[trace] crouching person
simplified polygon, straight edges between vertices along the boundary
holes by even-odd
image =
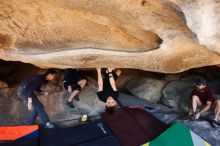
[[[35,121],[37,116],[39,116],[41,120],[42,120],[46,127],[47,128],[54,128],[54,125],[51,123],[50,122],[48,117],[44,109],[44,107],[42,103],[40,101],[37,96],[34,92],[35,91],[43,95],[47,96],[49,94],[46,92],[44,92],[40,89],[42,84],[46,84],[49,81],[51,81],[55,79],[56,71],[51,69],[44,74],[42,75],[33,75],[23,80],[20,84],[18,88],[18,95],[23,101],[27,106],[28,110],[30,110],[29,114],[27,117],[27,118],[24,123],[29,125],[34,124]]]
[[[86,86],[87,80],[84,75],[80,73],[80,72],[76,70],[78,69],[70,69],[72,68],[68,69],[67,68],[63,82],[64,88],[70,93],[71,93],[67,101],[66,100],[66,105],[71,108],[74,108],[73,101],[74,98],[75,100],[79,101],[79,99],[78,95],[85,86]]]
[[[101,69],[97,68],[98,82],[98,90],[97,94],[99,99],[100,100],[105,103],[106,111],[107,113],[112,114],[116,112],[117,108],[117,99],[119,95],[119,91],[118,93],[115,83],[115,80],[120,76],[121,72],[121,70],[114,70],[109,68],[104,71],[102,75]]]
[[[189,116],[191,116],[195,119],[197,119],[205,112],[209,111],[211,108],[212,106],[214,109],[214,116],[213,120],[216,121],[217,121],[220,113],[220,100],[216,100],[213,95],[213,94],[208,87],[205,79],[203,78],[198,78],[195,82],[195,89],[192,91],[191,96],[191,100],[189,104]],[[198,108],[198,107],[202,105],[205,105],[203,109],[199,111]]]

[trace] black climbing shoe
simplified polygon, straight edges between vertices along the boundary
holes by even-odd
[[[220,125],[219,124],[216,120],[212,120],[211,123],[211,125],[215,128],[216,128]]]
[[[71,101],[70,103],[67,99],[66,104],[67,106],[71,108],[74,108],[75,107]]]
[[[198,120],[196,118],[196,115],[194,114],[190,116],[190,120],[194,121]]]
[[[76,97],[75,95],[75,100],[78,101],[80,100],[78,94]]]

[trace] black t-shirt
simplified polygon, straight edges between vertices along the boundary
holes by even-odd
[[[109,90],[107,91],[101,91],[97,92],[97,93],[99,100],[103,101],[101,102],[106,102],[107,98],[110,96],[114,97],[112,98],[116,100],[117,100],[117,99],[119,96],[119,92],[117,91],[113,91]]]
[[[63,80],[64,86],[67,90],[67,88],[70,84],[71,86],[73,85],[77,85],[78,81],[82,79],[85,79],[84,75],[80,73],[80,72],[75,69],[67,69],[67,71],[66,71],[64,79]]]

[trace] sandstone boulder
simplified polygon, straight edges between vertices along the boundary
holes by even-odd
[[[165,80],[169,82],[172,81],[179,80],[181,78],[181,74],[168,74],[165,76]]]
[[[220,39],[220,32],[218,31],[220,28],[220,10],[220,4],[218,0],[216,1],[196,0],[192,1],[180,0],[176,0],[177,6],[178,4],[181,8],[185,16],[188,25],[191,30],[195,33],[198,40],[200,44],[204,45],[209,49],[213,51],[220,52],[220,44],[218,43]]]
[[[0,15],[1,19],[0,24],[0,58],[4,60],[19,61],[30,63],[43,68],[68,68],[72,67],[83,68],[108,67],[121,68],[131,68],[168,73],[174,73],[183,71],[192,68],[220,64],[219,49],[218,41],[219,39],[219,29],[218,13],[219,5],[217,1],[212,1],[211,5],[207,6],[208,1],[202,0],[197,0],[192,2],[177,0],[156,1],[144,0],[112,0],[111,2],[103,0],[96,0],[74,1],[68,0],[64,1],[60,0],[50,0],[46,1],[42,0],[37,1],[31,0],[9,0],[0,2]],[[204,8],[207,13],[202,13]]]
[[[140,78],[136,78],[128,82],[127,87],[128,91],[129,91],[134,95],[141,98],[145,99],[151,102],[155,103],[159,101],[162,94],[161,93],[163,88],[166,83],[166,82],[162,80],[152,79],[154,78],[138,77]]]
[[[183,109],[187,110],[187,104],[189,100],[191,92],[194,88],[193,83],[194,82],[190,80],[186,81],[180,81],[176,80],[178,81],[173,81],[167,84],[165,88],[164,88],[162,92],[163,95],[162,100],[163,104],[168,106],[171,107]]]

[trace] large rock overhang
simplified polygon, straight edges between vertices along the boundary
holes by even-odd
[[[10,0],[0,2],[0,59],[30,63],[42,68],[67,68],[71,67],[84,68],[106,67],[127,68],[132,68],[150,71],[169,73],[174,73],[179,72],[193,68],[220,64],[220,57],[218,53],[218,48],[213,48],[207,45],[201,45],[194,33],[190,30],[188,26],[181,8],[183,2],[175,3],[168,1],[132,0],[114,0],[112,1],[98,0],[91,1],[87,0],[82,1],[60,0],[50,0],[46,1],[42,0],[37,1],[31,0]]]

